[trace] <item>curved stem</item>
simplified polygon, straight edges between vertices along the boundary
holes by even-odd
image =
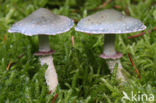
[[[102,52],[106,55],[110,55],[109,56],[116,54],[115,45],[115,34],[105,34],[104,37],[104,51]]]
[[[53,63],[53,59],[51,55],[45,55],[47,56],[42,56],[40,57],[40,61],[41,65],[45,65],[44,64],[48,65],[48,67],[45,73],[45,77],[47,85],[49,86],[49,90],[53,92],[54,92],[58,84],[58,80],[56,71],[55,70],[54,64]],[[50,49],[49,40],[47,35],[39,35],[39,51],[42,52],[48,52],[52,49]]]
[[[47,55],[49,56],[44,56],[40,57],[41,66],[42,65],[47,64],[48,66],[47,71],[46,69],[45,76],[46,82],[49,87],[49,90],[53,92],[54,92],[58,84],[58,80],[56,71],[55,70],[54,64],[53,63],[53,59],[51,55]]]

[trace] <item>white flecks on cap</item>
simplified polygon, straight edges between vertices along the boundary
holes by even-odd
[[[123,15],[119,12],[115,10],[111,9],[106,9],[108,10],[105,10],[98,12],[83,19],[79,22],[78,23],[76,27],[75,28],[76,31],[85,32],[85,33],[100,34],[112,34],[129,33],[134,32],[141,31],[145,29],[146,29],[146,27],[140,20],[127,16]]]
[[[9,32],[14,33],[12,32],[21,33],[29,36],[36,35],[41,35],[39,34],[45,35],[43,34],[48,35],[54,35],[58,34],[63,33],[70,30],[73,26],[74,24],[73,20],[72,20],[67,17],[58,15],[51,13],[51,11],[48,11],[50,10],[43,8],[41,8],[37,10],[27,17],[20,21],[14,24],[9,30]]]

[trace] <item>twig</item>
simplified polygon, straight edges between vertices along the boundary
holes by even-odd
[[[55,103],[56,100],[58,96],[58,94],[56,94],[52,100],[52,102],[50,103]]]
[[[75,44],[75,40],[73,35],[72,37],[72,44],[73,48]]]
[[[4,35],[3,40],[3,42],[5,42],[7,38],[6,35]]]
[[[113,0],[108,0],[102,4],[99,8],[104,8],[108,5],[107,4],[111,2]]]
[[[128,53],[129,58],[132,65],[136,71],[137,74],[139,79],[141,79],[141,78],[140,74],[133,61],[130,54]]]
[[[13,63],[14,62],[10,61],[6,69],[8,71]]]
[[[128,39],[130,39],[138,37],[143,35],[147,32],[141,32],[141,33],[131,36],[128,37]],[[148,33],[152,32],[150,31],[152,30],[148,30]]]
[[[147,32],[141,32],[141,33],[131,36],[128,37],[128,39],[130,39],[138,37],[143,35]],[[151,30],[148,30],[148,34],[149,32],[150,34],[153,29],[153,31],[156,31],[156,26],[152,28],[152,30]]]
[[[156,26],[152,28],[154,29],[152,30],[156,31]]]
[[[107,4],[111,2],[113,0],[106,0],[106,2],[105,2],[101,5],[97,8],[105,8]]]
[[[111,2],[113,0],[108,0],[102,4],[98,7],[91,10],[89,11],[95,11],[102,8],[105,8],[107,4]]]
[[[12,65],[13,65],[17,62],[14,62],[10,61],[6,69],[8,71]],[[23,54],[22,54],[18,56],[19,59],[23,57],[25,55]]]

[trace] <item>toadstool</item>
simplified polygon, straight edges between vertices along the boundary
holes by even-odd
[[[81,20],[80,20],[75,28],[76,31],[88,33],[93,34],[105,34],[104,37],[104,49],[103,54],[100,55],[101,58],[106,59],[106,61],[111,72],[113,72],[113,70],[115,66],[116,62],[118,65],[117,77],[119,80],[119,78],[123,81],[125,81],[124,75],[122,74],[121,69],[123,68],[120,62],[120,58],[122,57],[122,53],[117,52],[115,49],[115,36],[118,34],[122,34],[135,32],[144,30],[146,27],[140,20],[133,18],[129,16],[126,16],[119,12],[113,9],[105,9],[107,10],[100,11]]]
[[[58,84],[57,74],[55,70],[54,64],[53,63],[53,59],[51,55],[52,54],[54,53],[54,50],[51,50],[50,47],[49,42],[48,35],[54,35],[63,33],[68,31],[72,28],[74,24],[73,20],[69,19],[68,17],[57,15],[53,13],[47,9],[43,8],[41,8],[35,11],[27,17],[22,20],[21,20],[14,24],[13,25],[8,31],[11,33],[21,33],[27,36],[29,36],[38,35],[39,41],[39,52],[35,53],[36,56],[40,56],[40,59],[41,65],[46,64],[48,65],[48,67],[45,73],[46,82],[49,87],[50,92],[51,91],[54,91],[56,88]]]

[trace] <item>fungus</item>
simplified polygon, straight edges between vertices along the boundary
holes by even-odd
[[[100,55],[101,58],[106,59],[106,61],[111,72],[112,73],[116,63],[118,64],[117,79],[119,79],[119,78],[123,81],[125,81],[124,75],[122,74],[121,69],[123,68],[121,64],[120,59],[122,57],[122,53],[117,52],[115,49],[115,36],[118,34],[130,33],[144,30],[146,27],[140,20],[133,18],[129,16],[126,16],[119,12],[115,10],[111,9],[105,9],[107,10],[100,11],[81,20],[80,21],[75,28],[76,31],[88,33],[93,34],[105,34],[104,37],[104,49],[103,54]]]
[[[38,35],[39,41],[39,52],[35,53],[36,56],[40,56],[40,59],[41,65],[47,64],[48,66],[48,67],[45,73],[46,82],[49,87],[50,92],[51,91],[54,91],[56,88],[58,83],[57,74],[55,70],[54,64],[53,63],[53,59],[51,55],[52,54],[54,53],[54,50],[51,50],[50,47],[49,42],[48,35],[55,35],[63,33],[69,31],[73,26],[74,25],[73,20],[72,20],[67,17],[58,15],[51,13],[52,12],[47,9],[43,8],[41,8],[35,11],[27,17],[14,24],[13,25],[8,31],[11,33],[21,33],[27,36],[29,36]]]

